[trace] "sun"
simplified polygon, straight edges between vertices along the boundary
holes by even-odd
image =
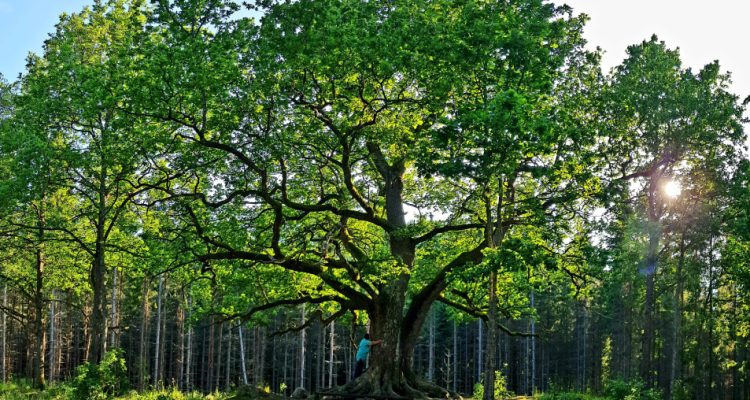
[[[676,181],[673,180],[669,180],[664,186],[664,191],[667,197],[671,198],[675,198],[679,196],[681,193],[682,189],[680,183]]]

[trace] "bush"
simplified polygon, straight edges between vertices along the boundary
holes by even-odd
[[[78,367],[76,371],[76,376],[70,385],[70,397],[74,400],[102,400],[111,399],[124,393],[128,387],[128,380],[126,372],[125,360],[121,349],[113,349],[105,354],[100,364],[96,365],[86,363]]]
[[[678,379],[674,383],[672,390],[672,400],[688,400],[693,398],[691,391],[689,386],[684,383],[683,381]]]
[[[655,389],[646,389],[644,383],[639,380],[630,381],[618,380],[610,380],[605,387],[605,395],[612,400],[661,400],[661,394],[659,390]]]
[[[132,392],[128,395],[122,398],[122,400],[226,400],[231,398],[228,394],[212,393],[214,394],[203,395],[196,392],[190,393],[184,393],[175,388],[167,389],[143,393]]]
[[[594,396],[589,394],[573,392],[554,392],[552,393],[546,393],[539,396],[538,400],[606,400],[603,398]]]
[[[494,399],[505,399],[511,396],[513,394],[507,389],[507,385],[504,374],[502,375],[501,371],[495,371],[495,378]],[[482,383],[477,383],[474,385],[473,396],[472,394],[473,399],[478,400],[482,400],[484,393],[484,388]]]

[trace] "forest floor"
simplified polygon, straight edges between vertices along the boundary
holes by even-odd
[[[240,388],[232,392],[217,392],[208,394],[196,393],[184,393],[174,388],[170,389],[166,389],[149,391],[140,393],[132,390],[126,394],[114,398],[104,395],[96,399],[105,398],[113,400],[292,400],[293,398],[259,391]],[[67,384],[54,385],[42,391],[32,388],[28,381],[20,381],[4,383],[0,382],[0,400],[78,400]],[[501,400],[556,400],[560,399],[579,400],[606,400],[605,398],[575,393],[565,393],[564,396],[553,394],[538,394],[534,396],[518,396],[505,398]],[[474,400],[470,397],[465,397],[466,400]]]

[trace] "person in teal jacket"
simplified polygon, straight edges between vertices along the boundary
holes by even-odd
[[[356,363],[354,375],[354,379],[360,376],[364,371],[365,366],[367,358],[369,354],[371,347],[381,344],[383,340],[371,340],[370,336],[367,332],[362,339],[359,344],[358,349],[356,356]]]

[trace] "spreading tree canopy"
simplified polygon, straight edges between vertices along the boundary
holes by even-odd
[[[142,73],[133,95],[145,100],[139,113],[173,126],[181,151],[169,162],[190,172],[162,187],[166,199],[181,208],[198,244],[191,249],[207,266],[231,260],[296,283],[276,290],[240,315],[246,318],[273,305],[316,304],[321,310],[311,315],[331,320],[348,312],[366,312],[373,337],[383,339],[382,349],[373,354],[368,373],[347,390],[392,395],[416,395],[441,390],[419,381],[411,371],[412,353],[429,308],[437,300],[485,317],[488,303],[465,291],[466,278],[486,281],[487,274],[528,255],[530,263],[555,267],[555,252],[566,246],[557,234],[536,235],[538,247],[527,239],[534,227],[550,227],[549,232],[572,230],[571,219],[581,200],[597,190],[597,182],[585,167],[594,131],[589,126],[586,96],[598,80],[597,57],[582,51],[582,17],[573,16],[570,9],[535,0],[518,2],[380,1],[306,1],[265,4],[260,23],[227,17],[235,8],[230,2],[160,3],[154,13],[159,23],[143,48]],[[467,273],[467,267],[485,265],[483,273]],[[518,232],[508,246],[502,243],[510,231]],[[534,254],[533,248],[545,248],[546,256]]]

